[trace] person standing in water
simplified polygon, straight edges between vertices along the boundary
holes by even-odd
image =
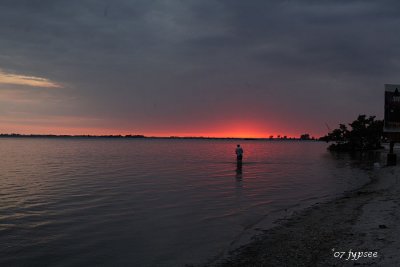
[[[235,152],[236,152],[237,157],[237,161],[242,161],[243,155],[243,150],[240,146],[240,144],[238,144]]]

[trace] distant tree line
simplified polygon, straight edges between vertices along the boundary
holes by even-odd
[[[0,137],[20,137],[41,138],[147,138],[143,135],[63,135],[43,134],[45,135],[37,134],[20,134],[13,133],[9,134],[0,134]]]
[[[338,151],[357,151],[370,150],[382,148],[381,143],[383,136],[383,120],[376,120],[374,116],[359,115],[357,119],[347,125],[343,124],[339,124],[339,128],[333,130],[326,135],[320,138],[320,140],[328,142],[333,142],[328,148],[329,150]]]
[[[301,134],[300,137],[289,137],[285,135],[281,136],[282,135],[277,135],[276,137],[273,135],[271,135],[267,138],[270,140],[316,140],[316,138],[315,137],[311,137],[310,134],[306,133],[307,134]]]

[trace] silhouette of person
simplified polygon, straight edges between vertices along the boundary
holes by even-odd
[[[242,147],[241,149],[240,144],[238,144],[235,152],[237,156],[237,161],[240,161],[241,163],[243,156],[243,152],[244,154]]]

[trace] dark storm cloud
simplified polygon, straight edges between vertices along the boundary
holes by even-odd
[[[237,0],[173,1],[87,1],[2,1],[0,3],[0,69],[12,73],[44,77],[64,85],[62,89],[49,93],[65,99],[66,107],[70,102],[71,108],[62,108],[64,115],[86,115],[102,117],[110,127],[138,125],[144,130],[155,124],[162,128],[172,123],[186,125],[190,122],[200,125],[214,123],[237,116],[239,108],[241,116],[286,121],[289,125],[293,119],[303,121],[304,130],[321,131],[325,121],[335,123],[350,120],[359,113],[382,114],[383,83],[398,83],[400,38],[398,31],[400,24],[398,13],[400,4],[395,1],[242,1]],[[50,112],[47,108],[32,108],[31,113]]]

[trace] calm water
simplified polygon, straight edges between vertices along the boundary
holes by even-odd
[[[234,156],[236,141],[180,140],[22,139],[5,139],[0,139],[0,266],[36,265],[67,266],[105,265],[110,266],[180,266],[204,263],[221,255],[228,250],[244,242],[261,228],[268,227],[276,219],[308,205],[334,197],[346,190],[355,188],[368,181],[368,171],[358,168],[357,161],[347,158],[337,158],[327,152],[325,143],[305,142],[245,141],[241,142],[245,152],[243,167],[238,169]]]

